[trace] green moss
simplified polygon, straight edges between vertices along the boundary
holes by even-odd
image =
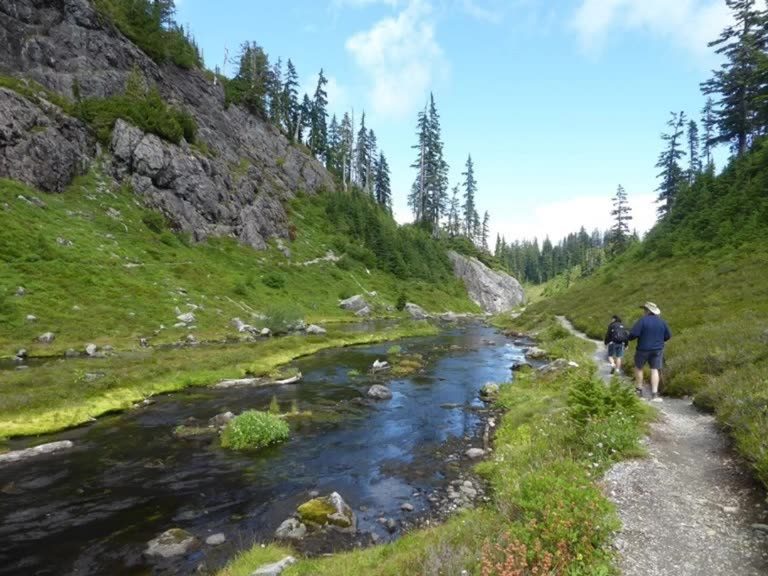
[[[335,507],[329,502],[327,498],[315,498],[299,506],[297,510],[302,522],[307,522],[322,526],[330,522],[328,516],[336,513]]]

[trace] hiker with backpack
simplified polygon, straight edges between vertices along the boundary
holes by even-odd
[[[659,308],[654,302],[646,302],[642,307],[645,313],[633,326],[629,335],[629,340],[638,340],[635,355],[635,372],[637,393],[642,396],[643,378],[643,368],[646,363],[650,365],[651,377],[651,402],[662,402],[658,392],[659,379],[663,361],[663,352],[665,344],[671,337],[671,332],[666,322],[660,318],[661,313]]]
[[[608,347],[608,360],[611,367],[611,375],[618,371],[620,374],[625,349],[629,339],[629,331],[623,326],[621,318],[617,315],[613,315],[605,336],[604,342]]]

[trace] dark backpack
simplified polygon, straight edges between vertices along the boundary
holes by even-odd
[[[629,331],[625,328],[623,324],[617,323],[612,326],[611,340],[612,342],[623,343],[627,343],[629,340]]]

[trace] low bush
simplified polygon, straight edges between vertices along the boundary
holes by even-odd
[[[286,282],[285,277],[275,272],[271,272],[264,275],[262,279],[262,283],[268,287],[275,289],[281,289],[285,287]]]
[[[126,95],[84,100],[77,105],[77,115],[93,127],[99,140],[105,144],[109,143],[114,125],[118,118],[129,121],[145,132],[154,134],[174,144],[179,144],[183,138],[190,143],[195,141],[197,127],[194,118],[188,113],[168,105],[162,98],[156,89],[152,89],[145,95]]]
[[[298,307],[290,306],[274,306],[266,310],[265,315],[265,326],[270,329],[272,333],[276,335],[285,334],[289,332],[295,327],[300,324],[303,319],[303,315],[301,311]]]
[[[221,443],[222,447],[238,450],[259,449],[287,440],[290,433],[289,427],[284,420],[273,414],[256,411],[247,411],[234,418],[223,431],[221,437]]]

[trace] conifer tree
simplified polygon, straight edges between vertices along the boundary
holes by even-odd
[[[269,78],[268,88],[269,106],[269,121],[282,130],[285,130],[284,121],[283,102],[282,93],[283,89],[282,80],[282,60],[279,58],[273,66]]]
[[[365,123],[365,112],[362,112],[360,126],[357,134],[357,138],[355,154],[355,181],[360,188],[365,190],[368,189],[368,172],[369,160],[368,155],[370,150],[370,146],[368,141],[369,135]]]
[[[481,248],[488,251],[489,218],[490,218],[488,211],[485,211],[481,227],[480,240]]]
[[[658,190],[659,194],[657,201],[660,205],[657,210],[659,218],[668,214],[675,200],[681,184],[684,180],[684,173],[679,164],[680,158],[685,155],[682,146],[682,141],[685,122],[685,115],[683,111],[678,114],[671,113],[671,119],[667,122],[671,132],[662,134],[662,140],[667,143],[666,149],[661,152],[656,166],[662,170],[657,176],[662,180]]]
[[[619,185],[615,195],[612,200],[613,208],[610,215],[614,218],[614,223],[611,229],[611,246],[614,253],[619,252],[625,248],[628,243],[629,237],[629,223],[632,219],[631,210],[627,197],[627,194],[623,186]],[[595,244],[595,236],[593,232],[592,238],[589,242],[590,246]]]
[[[694,120],[690,120],[688,124],[688,129],[687,133],[688,141],[688,155],[689,159],[688,178],[688,183],[692,184],[698,174],[700,174],[702,169],[700,156],[699,155],[699,132],[697,124]]]
[[[717,132],[714,143],[730,143],[734,153],[739,156],[745,153],[758,129],[758,108],[760,107],[761,69],[765,59],[765,17],[757,7],[757,0],[724,0],[733,13],[734,24],[725,28],[717,40],[708,45],[716,48],[715,52],[726,59],[719,70],[713,71],[713,77],[701,84],[703,94],[719,96],[715,112]]]
[[[452,195],[448,204],[448,212],[447,231],[450,237],[458,236],[461,232],[461,226],[460,209],[461,207],[459,197],[459,185],[455,185],[452,190]]]
[[[416,161],[411,166],[417,170],[417,176],[412,187],[409,202],[416,220],[425,224],[435,232],[437,232],[440,221],[445,212],[447,200],[448,175],[448,165],[444,158],[439,117],[433,95],[431,93],[428,106],[423,111],[419,112],[417,124],[418,143],[414,146],[418,151]]]
[[[230,90],[234,101],[241,104],[253,114],[266,119],[266,97],[268,92],[271,73],[267,55],[261,47],[254,42],[244,42],[241,48],[238,73],[230,83]]]
[[[298,75],[294,65],[290,59],[287,62],[287,67],[285,81],[283,87],[282,101],[282,106],[285,116],[286,129],[290,139],[294,141],[298,139],[297,135],[299,130],[301,112],[298,97]]]
[[[414,215],[414,219],[418,222],[423,221],[427,212],[428,203],[427,200],[427,151],[429,147],[429,127],[427,110],[419,111],[417,118],[417,134],[418,140],[417,144],[412,147],[418,150],[416,161],[410,166],[418,171],[409,196],[408,201]]]
[[[341,171],[342,182],[345,190],[352,178],[353,156],[354,132],[353,125],[349,113],[345,112],[339,130],[340,144],[338,153]]]
[[[342,169],[340,151],[341,153],[341,143],[340,128],[335,114],[333,114],[328,129],[328,143],[326,155],[326,168],[338,178],[342,178]]]
[[[388,164],[385,156],[382,151],[379,156],[377,163],[377,168],[375,182],[375,194],[377,203],[387,209],[387,211],[391,213],[391,198],[390,177]]]
[[[298,118],[297,133],[296,141],[308,144],[308,142],[304,142],[304,131],[311,129],[311,121],[313,106],[312,102],[307,93],[305,93],[301,104]]]
[[[715,139],[715,133],[716,123],[714,115],[714,104],[712,98],[708,97],[702,111],[702,116],[701,120],[703,132],[701,137],[702,157],[707,171],[713,171],[714,165],[714,161],[712,155],[712,150]]]
[[[365,144],[366,144],[366,182],[369,194],[373,197],[375,197],[375,182],[377,171],[377,157],[378,153],[377,148],[377,140],[373,129],[369,129]]]
[[[324,75],[323,68],[319,73],[318,80],[311,107],[309,118],[309,147],[313,154],[321,160],[325,158],[327,143],[327,94],[325,87],[327,80]]]
[[[465,171],[461,173],[464,178],[464,202],[462,206],[464,219],[464,225],[465,233],[468,237],[472,238],[475,226],[476,209],[475,204],[475,198],[477,190],[477,183],[474,176],[474,170],[471,155],[468,155]]]

